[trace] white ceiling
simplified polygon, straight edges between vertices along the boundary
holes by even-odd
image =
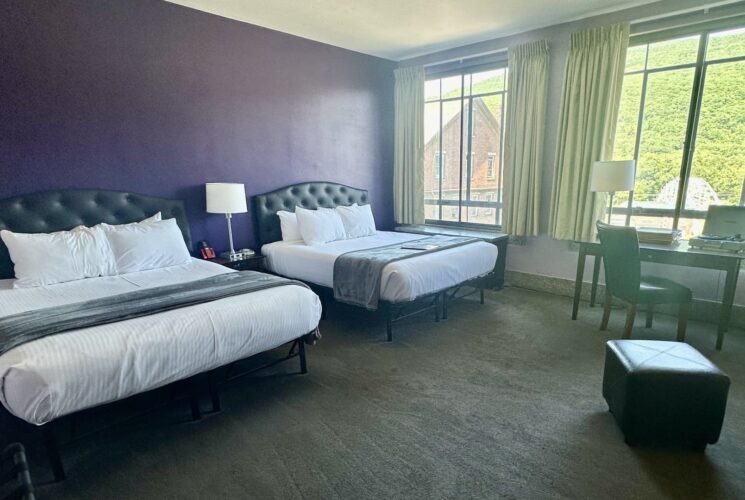
[[[655,1],[650,0],[219,0],[167,0],[167,1],[214,14],[356,51],[395,60],[399,60],[445,49],[573,20]]]

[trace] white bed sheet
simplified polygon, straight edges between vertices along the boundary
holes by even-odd
[[[320,321],[321,307],[319,298],[304,286],[282,286],[116,323],[53,335],[24,344],[0,356],[0,401],[8,411],[32,424],[40,425],[64,415],[134,395],[273,348],[312,331]],[[12,289],[12,280],[0,280],[0,317],[39,308],[65,304],[152,287],[181,283],[233,271],[216,264],[194,259],[189,264],[119,276],[96,278],[31,289]]]
[[[380,298],[392,302],[407,302],[422,296],[486,274],[494,269],[498,253],[497,246],[484,242],[471,244],[431,253],[391,263],[385,266],[382,273]],[[378,231],[374,236],[337,241],[311,247],[300,241],[280,241],[264,245],[261,252],[266,256],[268,269],[278,274],[327,287],[333,287],[333,269],[336,258],[343,253],[421,239],[428,236],[407,233]]]

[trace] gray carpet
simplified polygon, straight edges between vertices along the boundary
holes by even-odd
[[[372,315],[336,305],[331,311],[331,319],[322,322],[323,340],[308,350],[310,374],[294,375],[296,362],[263,376],[235,380],[223,389],[223,411],[188,424],[188,407],[182,400],[66,446],[63,453],[70,477],[64,483],[40,486],[40,498],[429,498],[744,498],[745,488],[745,338],[739,330],[728,334],[723,352],[714,351],[715,326],[692,323],[688,341],[732,376],[729,404],[720,443],[708,447],[704,456],[690,452],[628,448],[600,394],[605,341],[621,334],[624,313],[615,311],[608,332],[597,332],[601,311],[582,304],[579,321],[570,321],[570,299],[516,289],[488,293],[486,306],[464,302],[452,306],[450,320],[436,324],[426,317],[398,328],[393,344],[384,344],[381,323]],[[637,321],[636,338],[674,339],[674,319],[660,315],[652,331],[643,329],[643,317]],[[37,481],[48,481],[48,473],[37,465],[34,469]]]

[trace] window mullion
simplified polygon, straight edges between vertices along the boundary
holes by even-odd
[[[443,177],[445,174],[446,159],[443,153],[442,145],[443,137],[443,102],[440,100],[439,107],[439,143],[438,145],[440,157],[440,163],[435,167],[439,168],[439,177],[438,181],[439,185],[439,193],[438,198],[440,202],[438,206],[439,219],[442,219],[442,212],[443,210],[442,199]],[[440,87],[442,85],[440,79]],[[442,91],[440,88],[440,95]]]
[[[677,229],[681,212],[683,210],[686,199],[686,191],[691,167],[695,137],[703,91],[704,71],[704,61],[707,43],[708,43],[708,33],[703,33],[700,38],[690,103],[683,153],[673,225],[673,229]]]
[[[465,75],[461,74],[461,78],[460,121],[459,148],[459,167],[458,190],[459,209],[458,210],[458,223],[462,222],[462,214],[463,206],[462,189],[463,167],[463,139],[464,107],[464,85]]]

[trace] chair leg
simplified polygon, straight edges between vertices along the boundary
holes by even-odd
[[[654,304],[649,304],[647,305],[646,316],[646,322],[645,327],[650,329],[653,325],[654,309]]]
[[[612,297],[610,293],[606,290],[604,302],[604,306],[603,315],[600,327],[600,330],[603,331],[607,330],[609,320],[611,313],[611,307]]]
[[[622,338],[625,339],[630,339],[632,331],[636,314],[636,304],[630,304],[627,310],[626,322]]]
[[[677,339],[680,342],[684,342],[686,333],[687,326],[687,322],[690,309],[690,302],[680,303],[678,320]]]

